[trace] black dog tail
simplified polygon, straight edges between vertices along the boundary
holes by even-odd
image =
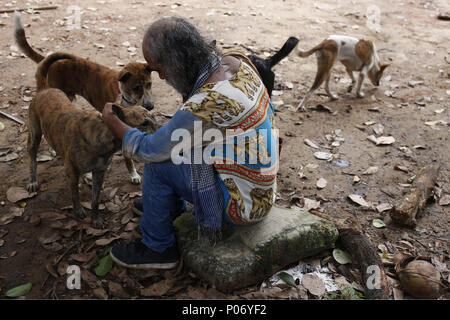
[[[271,68],[278,63],[284,58],[289,55],[290,52],[295,48],[299,41],[300,40],[295,37],[290,37],[285,43],[280,50],[271,57],[265,60],[269,63],[270,67]]]

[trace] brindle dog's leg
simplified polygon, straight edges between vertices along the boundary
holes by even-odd
[[[37,152],[41,141],[42,135],[42,131],[40,125],[39,119],[35,119],[31,114],[28,123],[28,131],[27,148],[30,160],[30,171],[29,182],[27,186],[28,192],[36,192],[39,186],[36,178],[37,160],[36,162]]]
[[[73,208],[76,215],[81,218],[85,218],[86,216],[85,211],[81,205],[79,197],[79,187],[78,189],[79,177],[80,175],[77,169],[75,169],[68,159],[70,158],[66,156],[65,165],[67,177],[70,183],[71,190],[72,194],[72,198]]]
[[[132,159],[125,157],[124,156],[126,166],[130,175],[130,179],[131,183],[136,184],[140,184],[141,182],[141,178],[137,172]]]
[[[103,170],[99,171],[93,171],[92,174],[92,206],[91,204],[92,210],[92,219],[94,227],[99,228],[103,228],[104,226],[104,221],[99,215],[98,206],[99,208],[100,193],[102,186],[106,170]]]

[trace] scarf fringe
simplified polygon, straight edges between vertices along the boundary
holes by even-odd
[[[199,241],[203,239],[208,239],[211,246],[215,247],[217,243],[218,242],[222,240],[222,232],[221,228],[212,228],[208,226],[204,225],[198,225],[198,239]]]

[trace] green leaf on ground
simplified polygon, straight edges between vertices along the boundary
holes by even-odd
[[[293,277],[289,274],[285,272],[280,272],[278,275],[280,279],[286,283],[287,284],[293,287],[296,287],[295,281]]]
[[[336,261],[341,264],[347,264],[352,262],[350,255],[346,252],[340,249],[337,249],[337,248],[333,250],[333,256]]]
[[[378,228],[382,228],[386,226],[386,225],[383,220],[379,219],[373,219],[372,223],[374,227]]]
[[[8,297],[17,297],[25,295],[30,291],[32,287],[32,283],[30,281],[29,283],[16,287],[7,291],[5,295]]]
[[[112,269],[113,265],[113,261],[109,254],[107,255],[101,259],[98,266],[95,268],[95,272],[97,276],[104,276]]]

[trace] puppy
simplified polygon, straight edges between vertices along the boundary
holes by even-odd
[[[102,227],[103,221],[98,215],[99,196],[105,173],[111,161],[112,155],[121,148],[121,141],[114,136],[104,123],[99,112],[95,111],[84,111],[72,105],[67,96],[60,89],[48,88],[38,92],[29,107],[27,123],[28,131],[27,148],[30,159],[30,176],[27,188],[29,192],[37,191],[38,185],[36,174],[37,163],[36,158],[42,136],[43,134],[50,145],[63,160],[72,193],[73,211],[81,218],[85,217],[85,213],[80,203],[78,185],[80,175],[92,172],[92,199],[93,221],[95,227]],[[130,126],[138,128],[143,131],[154,132],[157,128],[156,121],[148,110],[140,106],[133,106],[125,108],[114,105],[114,110],[120,119]]]
[[[121,71],[117,71],[83,58],[66,53],[53,53],[46,58],[34,50],[27,42],[24,29],[21,20],[20,12],[14,12],[14,31],[16,43],[23,52],[36,63],[40,63],[39,79],[37,85],[38,90],[48,87],[57,88],[65,92],[72,102],[77,94],[82,96],[94,107],[101,112],[106,103],[115,101],[117,96],[122,92],[122,106],[127,107],[139,104],[151,111],[154,107],[151,97],[151,70],[146,63],[128,63]],[[132,160],[125,158],[125,163],[129,172],[131,182],[138,185],[141,181]]]
[[[289,55],[289,54],[296,46],[299,41],[296,37],[290,37],[285,43],[280,50],[271,57],[264,59],[254,55],[248,55],[248,57],[257,69],[261,77],[264,84],[268,91],[269,96],[270,98],[274,87],[274,83],[275,75],[273,71],[272,72],[272,67],[279,63],[282,59]]]
[[[356,91],[357,97],[364,97],[364,93],[361,91],[362,83],[367,75],[370,80],[375,86],[379,86],[381,77],[388,64],[381,64],[375,48],[375,44],[370,40],[365,40],[347,36],[337,35],[332,35],[315,47],[308,51],[302,51],[297,47],[297,54],[301,57],[307,57],[316,52],[318,64],[317,73],[313,84],[303,99],[298,106],[296,110],[300,109],[304,111],[306,102],[315,90],[325,81],[325,90],[332,101],[338,97],[330,92],[329,85],[331,70],[337,60],[345,66],[346,70],[352,81],[347,91],[351,92],[356,82],[353,71],[360,71]]]

